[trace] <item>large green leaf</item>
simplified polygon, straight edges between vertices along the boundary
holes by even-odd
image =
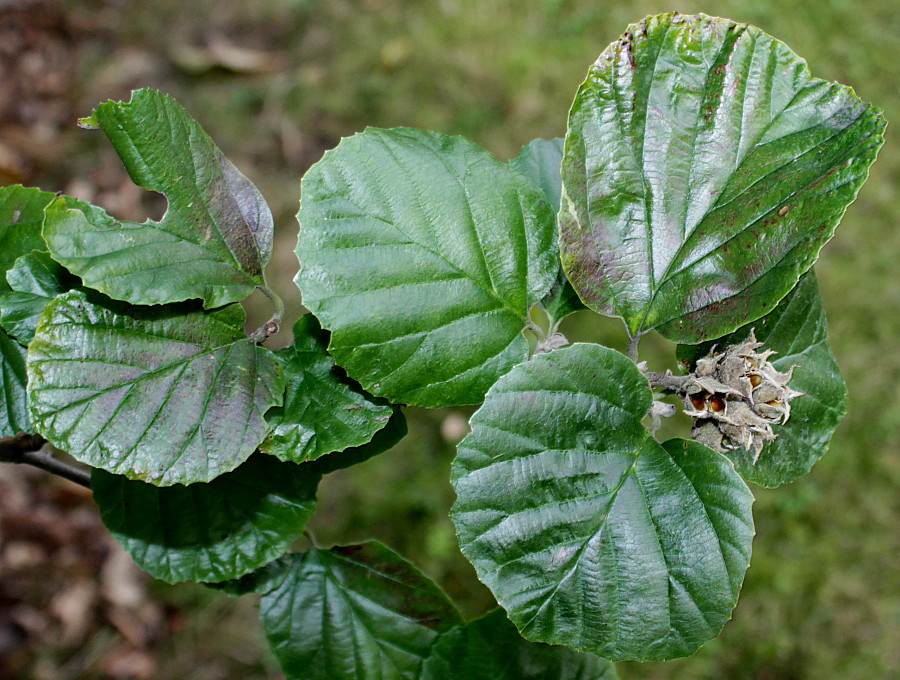
[[[557,268],[553,213],[546,201],[521,175],[465,139],[405,128],[393,130],[370,129],[345,140],[308,171],[303,180],[297,253],[301,264],[297,280],[304,302],[331,332],[330,350],[339,364],[368,391],[393,401],[428,406],[480,402],[488,387],[512,366],[528,357],[528,345],[523,333],[529,309],[551,288]]]
[[[53,257],[83,279],[85,285],[116,299],[138,304],[162,304],[200,297],[208,309],[241,300],[264,282],[263,270],[271,252],[273,223],[271,213],[257,189],[228,161],[204,131],[173,98],[152,90],[137,90],[129,102],[104,102],[81,124],[101,129],[108,136],[134,182],[144,188],[165,194],[169,210],[159,222],[149,220],[141,224],[115,219],[99,208],[64,196],[54,201],[47,210],[43,233]]]
[[[579,296],[594,310],[622,317],[633,337],[654,328],[672,340],[695,343],[725,334],[771,310],[812,264],[865,179],[883,139],[884,120],[881,112],[859,100],[850,88],[811,77],[806,63],[784,45],[756,28],[717,18],[668,14],[648,18],[632,26],[600,55],[578,92],[570,114],[563,166],[563,205],[560,214],[560,243],[563,264]]]
[[[447,632],[440,636],[424,666],[421,680],[618,680],[613,663],[592,655],[574,652],[566,648],[524,641],[501,609],[496,609],[482,618]]]
[[[211,312],[191,311],[187,305],[142,308],[113,303],[103,304],[81,291],[72,291],[52,300],[42,316],[28,353],[29,408],[36,427],[51,443],[91,466],[162,486],[209,481],[246,461],[268,432],[263,416],[267,409],[281,403],[284,385],[280,364],[273,354],[243,334],[244,313],[238,304]]]
[[[22,344],[27,345],[33,337],[39,317],[50,300],[78,285],[78,279],[67,272],[63,267],[53,260],[47,252],[35,251],[18,258],[13,266],[5,275],[11,291],[0,293],[0,325]]]
[[[11,269],[18,258],[35,250],[44,250],[46,246],[41,236],[41,226],[44,208],[54,199],[54,194],[18,185],[0,187],[0,294],[10,289],[5,280],[5,273]]]
[[[423,662],[439,634],[461,623],[459,615],[442,591],[408,562],[379,543],[370,542],[360,545],[323,550],[315,549],[289,556],[264,571],[267,582],[261,586],[260,616],[271,647],[289,680],[418,680]]]
[[[714,346],[720,349],[744,341],[752,330],[764,347],[779,352],[768,359],[780,373],[796,368],[788,386],[805,394],[792,400],[790,416],[786,423],[772,426],[778,438],[765,444],[755,465],[752,454],[743,449],[727,451],[727,455],[744,478],[767,487],[773,487],[790,481],[807,472],[826,452],[833,432],[847,411],[847,390],[827,339],[827,326],[814,271],[810,270],[772,312],[728,336],[700,345],[678,345],[677,352],[679,359],[691,368],[695,361],[709,353]]]
[[[275,408],[266,415],[272,431],[260,447],[262,451],[274,455],[283,460],[298,462],[313,460],[330,453],[362,445],[371,440],[374,434],[386,425],[395,409],[381,400],[376,400],[356,389],[334,372],[334,362],[326,352],[327,334],[322,332],[314,315],[308,314],[300,318],[294,326],[294,344],[277,352],[284,365],[285,380],[287,386],[283,406]]]
[[[210,482],[161,488],[95,469],[92,475],[92,488],[105,525],[138,565],[154,577],[170,583],[185,581],[216,582],[237,578],[281,556],[302,533],[306,522],[314,511],[316,491],[321,476],[305,466],[281,462],[270,456],[257,453],[236,469]]]
[[[674,440],[661,447],[640,424],[652,401],[646,377],[622,354],[596,345],[575,344],[516,367],[490,390],[483,405],[471,420],[472,432],[461,442],[451,476],[458,497],[452,511],[462,550],[527,639],[565,645],[612,659],[658,660],[691,654],[720,631],[735,604],[749,559],[753,530],[750,492],[727,458],[700,444]]]
[[[0,327],[0,436],[11,436],[20,431],[27,432],[33,432],[28,414],[26,395],[27,378],[25,360],[27,351]]]
[[[527,177],[533,186],[541,191],[555,212],[559,211],[561,195],[561,183],[560,168],[563,155],[563,141],[560,137],[552,140],[536,139],[523,147],[514,159],[510,160],[510,165]],[[552,325],[557,326],[560,320],[571,313],[586,308],[567,279],[564,271],[560,268],[557,278],[550,291],[541,302],[550,317]]]

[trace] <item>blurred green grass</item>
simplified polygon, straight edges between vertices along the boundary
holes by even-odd
[[[223,149],[266,193],[280,226],[276,245],[286,254],[270,265],[276,288],[300,310],[291,279],[299,176],[325,149],[364,127],[407,125],[469,136],[505,160],[531,138],[563,135],[568,106],[591,61],[630,23],[662,11],[705,12],[759,25],[809,61],[814,75],[851,84],[862,98],[886,110],[888,121],[900,121],[900,9],[894,0],[725,0],[714,3],[691,2],[556,0],[270,0],[266,2],[158,0],[152,3],[112,2],[90,20],[108,22],[116,52],[101,44],[84,60],[82,94],[86,113],[100,99],[126,96],[131,87],[154,86],[170,91],[201,121]],[[864,188],[817,265],[836,355],[851,391],[850,410],[827,455],[807,477],[781,490],[756,490],[757,539],[741,600],[723,635],[690,659],[663,664],[622,665],[622,678],[766,680],[868,679],[900,677],[900,326],[900,205],[897,192],[900,162],[890,127],[888,140]],[[446,514],[452,499],[447,473],[466,410],[409,411],[411,435],[393,451],[323,483],[320,511],[311,528],[321,544],[377,537],[420,564],[474,615],[489,605],[490,599],[460,555]],[[224,36],[235,45],[276,54],[284,63],[272,73],[235,74],[225,69],[197,69],[186,64],[184,47],[206,44],[211,36]],[[567,325],[570,336],[622,347],[624,337],[616,321],[580,319]],[[657,368],[672,360],[671,346],[660,338],[647,338],[641,352]],[[127,68],[135,54],[159,58],[162,68]],[[97,162],[88,155],[73,161],[59,176]],[[71,5],[74,13],[94,11],[91,2]],[[103,143],[92,139],[79,148],[91,151]]]

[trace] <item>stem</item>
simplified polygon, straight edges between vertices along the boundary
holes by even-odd
[[[91,488],[90,472],[82,468],[77,467],[56,459],[52,454],[41,449],[47,441],[41,436],[36,434],[28,434],[20,432],[14,436],[0,438],[0,462],[6,462],[18,464],[27,464],[64,478],[89,489]]]
[[[254,331],[250,337],[258,343],[264,342],[267,339],[278,332],[283,318],[285,309],[283,301],[276,293],[266,286],[258,285],[257,289],[267,297],[274,307],[274,312],[271,318],[265,323]]]
[[[629,336],[629,340],[626,352],[626,356],[633,361],[637,363],[638,355],[638,345],[640,340],[641,334],[639,333],[634,336]]]
[[[647,378],[652,389],[661,389],[682,396],[685,394],[685,385],[694,379],[692,375],[677,376],[668,371],[662,372],[648,371],[644,371],[644,374]]]

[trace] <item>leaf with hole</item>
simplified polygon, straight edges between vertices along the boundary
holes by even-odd
[[[812,264],[864,181],[883,141],[884,115],[858,99],[850,88],[811,77],[806,63],[783,44],[754,27],[702,15],[665,14],[648,18],[631,27],[599,56],[577,94],[570,113],[562,171],[563,203],[560,214],[560,244],[563,265],[581,299],[594,310],[623,318],[632,337],[654,328],[674,341],[696,343],[725,334],[771,311]]]
[[[613,660],[660,660],[689,655],[718,634],[734,607],[749,560],[753,528],[750,492],[727,458],[702,445],[677,439],[660,446],[640,424],[652,404],[648,381],[627,357],[597,345],[577,344],[522,363],[497,382],[471,420],[472,431],[460,444],[451,474],[457,498],[451,513],[464,553],[526,639],[568,646]]]
[[[304,553],[287,556],[264,570],[265,580],[254,585],[261,594],[260,617],[272,650],[289,680],[356,680],[360,678],[378,678],[382,680],[418,680],[423,664],[439,634],[463,622],[458,613],[442,591],[406,560],[377,542],[368,542],[361,545],[337,547],[330,550],[312,549]]]
[[[207,483],[161,487],[95,469],[92,474],[92,487],[104,524],[137,564],[154,577],[170,583],[185,581],[216,582],[237,578],[280,557],[302,533],[306,522],[315,510],[317,486],[322,476],[305,466],[281,462],[270,456],[256,453],[236,469]]]
[[[329,350],[341,366],[369,392],[395,402],[431,406],[480,402],[488,387],[501,375],[528,356],[528,345],[523,333],[530,307],[548,293],[557,271],[553,213],[540,192],[530,187],[524,177],[477,146],[461,138],[405,128],[385,130],[371,128],[343,141],[307,172],[301,184],[300,231],[297,252],[301,268],[296,280],[305,304],[331,333]]]
[[[699,345],[679,345],[677,349],[679,360],[689,367],[716,347],[720,349],[744,341],[753,329],[763,347],[778,352],[769,359],[779,372],[794,371],[788,387],[804,394],[791,400],[791,411],[787,423],[772,426],[777,439],[764,445],[757,462],[753,464],[753,455],[742,449],[725,452],[744,479],[770,488],[789,482],[806,473],[827,451],[832,434],[847,410],[847,390],[828,342],[826,320],[814,271],[810,270],[772,312],[725,337]]]
[[[281,402],[285,383],[277,357],[244,335],[244,313],[238,304],[205,313],[188,304],[144,308],[99,300],[99,296],[73,290],[51,301],[42,316],[28,354],[29,404],[31,417],[38,431],[51,442],[85,464],[161,486],[209,481],[236,468],[256,449],[268,431],[262,414]]]
[[[205,132],[173,98],[152,90],[136,90],[129,102],[104,102],[81,124],[104,131],[134,182],[143,188],[165,194],[169,207],[160,221],[132,222],[116,219],[98,207],[67,197],[56,198],[47,209],[43,234],[53,258],[82,278],[84,284],[112,298],[136,304],[153,305],[200,298],[208,309],[246,298],[256,287],[265,285],[263,271],[271,253],[273,221],[268,207],[258,190],[220,151]]]
[[[307,314],[300,318],[294,326],[294,344],[276,352],[283,364],[286,386],[284,405],[271,410],[266,416],[271,432],[259,448],[265,452],[287,461],[299,462],[316,459],[327,454],[362,445],[370,441],[375,433],[386,425],[395,409],[390,405],[367,395],[336,374],[334,362],[326,352],[327,338],[313,315]]]

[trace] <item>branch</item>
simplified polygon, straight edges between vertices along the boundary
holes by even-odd
[[[57,459],[50,453],[41,449],[47,442],[42,436],[35,434],[28,434],[20,432],[10,437],[0,437],[0,462],[5,462],[19,464],[27,464],[57,475],[89,489],[91,488],[89,471],[69,464]]]

